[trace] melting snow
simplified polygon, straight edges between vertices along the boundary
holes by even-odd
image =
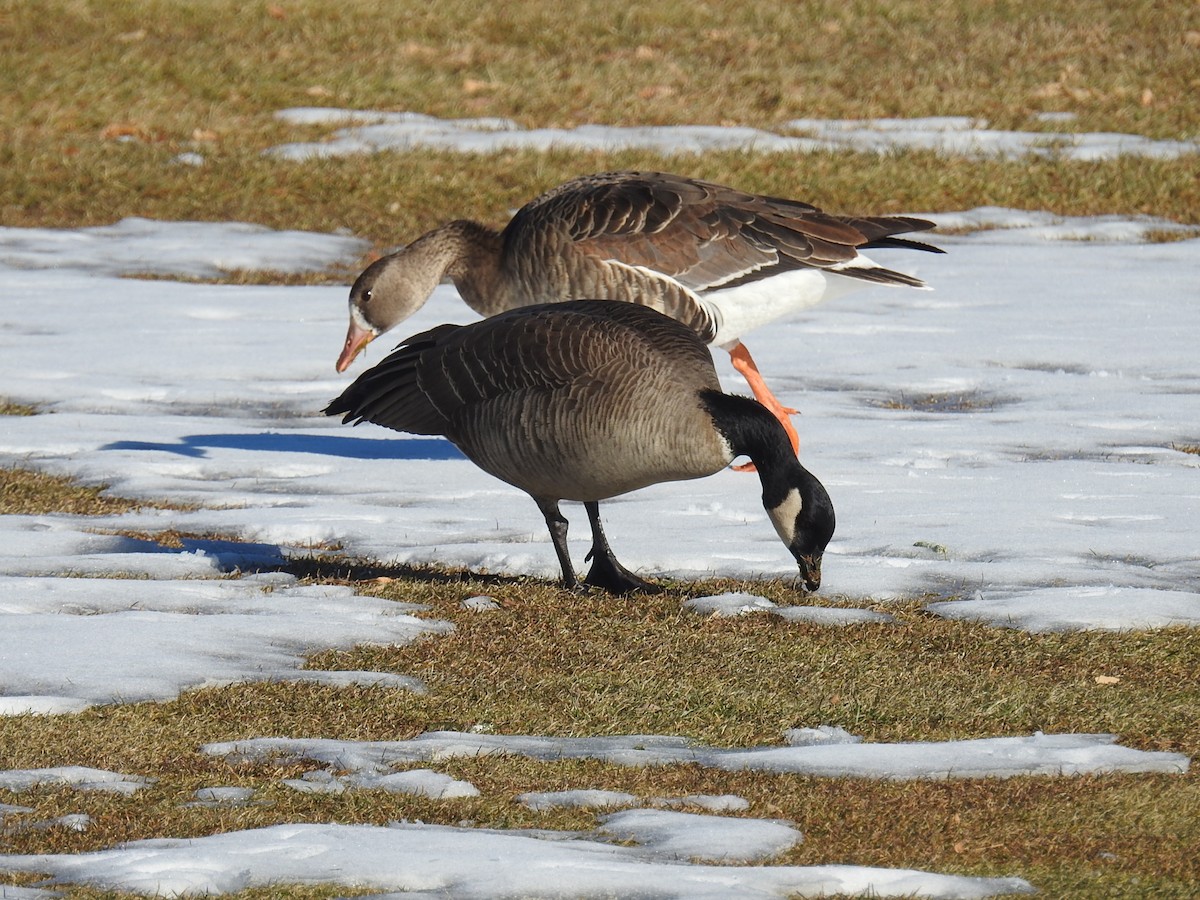
[[[748,127],[728,126],[610,126],[586,124],[571,128],[525,129],[512,120],[495,118],[444,119],[417,113],[306,107],[277,111],[276,117],[292,125],[343,125],[322,141],[283,144],[269,149],[268,154],[284,159],[297,160],[423,148],[458,152],[487,153],[523,149],[541,151],[571,149],[609,152],[636,149],[679,154],[726,150],[775,153],[803,153],[839,149],[881,153],[904,149],[928,149],[947,155],[1018,157],[1028,154],[1060,156],[1067,159],[1092,160],[1127,155],[1170,159],[1200,152],[1200,142],[1155,140],[1132,134],[1095,134],[1058,131],[1010,131],[989,129],[984,121],[959,116],[917,119],[834,120],[802,119],[786,122],[783,134]]]
[[[696,823],[684,814],[672,823],[660,811],[648,819],[608,819],[604,826],[643,845],[629,847],[603,842],[604,833],[574,836],[494,831],[408,823],[389,826],[295,824],[188,839],[160,839],[131,842],[110,850],[74,855],[8,856],[2,862],[12,871],[49,872],[56,881],[148,894],[218,894],[282,883],[338,883],[353,887],[401,892],[388,897],[511,898],[537,896],[592,898],[646,895],[683,900],[713,900],[735,896],[752,900],[838,893],[893,897],[976,898],[1034,890],[1021,878],[971,878],[900,869],[881,869],[855,866],[759,867],[690,864],[671,857],[676,851],[697,849],[686,834]],[[733,825],[739,850],[762,852],[766,840],[779,847],[786,826]]]
[[[329,768],[373,775],[390,771],[393,765],[505,754],[544,760],[593,759],[624,766],[689,764],[726,770],[802,774],[821,777],[858,777],[897,780],[1094,774],[1112,772],[1160,772],[1179,774],[1188,771],[1189,759],[1182,754],[1159,751],[1140,751],[1118,745],[1113,734],[1066,734],[987,738],[941,742],[865,743],[843,733],[830,740],[807,741],[803,737],[787,746],[767,746],[744,749],[708,747],[680,737],[653,735],[582,738],[478,734],[458,732],[427,732],[411,740],[358,742],[329,739],[264,738],[204,745],[203,752],[236,761],[280,758],[321,762]]]
[[[318,412],[347,382],[331,370],[344,330],[346,288],[206,285],[120,280],[121,271],[209,277],[231,268],[301,270],[356,258],[363,244],[346,236],[272,232],[253,226],[128,220],[96,229],[0,229],[0,384],[5,398],[38,405],[45,415],[4,418],[0,461],[70,475],[126,495],[198,504],[196,510],[143,510],[113,517],[13,516],[0,522],[0,713],[69,713],[96,703],[169,698],[192,686],[251,680],[301,679],[421,689],[416,679],[390,673],[302,671],[309,652],[370,641],[396,644],[448,631],[414,606],[356,597],[347,588],[302,586],[282,575],[230,578],[338,542],[352,555],[554,577],[557,566],[540,517],[528,498],[479,472],[445,441],[343,427]],[[1195,281],[1200,242],[1137,243],[1178,227],[1148,218],[1064,219],[1037,212],[985,209],[934,216],[946,227],[982,232],[937,238],[947,257],[881,253],[880,259],[932,282],[934,293],[866,290],[749,337],[767,378],[801,410],[805,462],[828,486],[839,512],[839,531],[824,561],[826,592],[863,603],[930,594],[971,599],[929,605],[934,613],[1034,631],[1196,626],[1200,588],[1194,524],[1200,514],[1194,417],[1180,411],[1200,390],[1194,339],[1200,328]],[[665,897],[771,897],[835,892],[960,897],[1029,890],[1025,882],[846,867],[736,867],[693,864],[667,856],[718,858],[741,852],[728,819],[712,817],[711,839],[686,843],[697,822],[631,809],[584,837],[405,825],[392,827],[293,825],[186,840],[153,840],[80,856],[3,857],[5,867],[125,890],[219,892],[279,882],[344,880],[348,886],[472,897],[514,896],[551,890],[592,897],[646,890]],[[298,754],[329,767],[288,783],[305,790],[403,789],[446,798],[475,788],[419,766],[468,752],[599,758],[630,765],[688,762],[722,768],[886,778],[941,778],[1114,771],[1186,772],[1186,757],[1125,749],[1107,735],[1038,735],[940,743],[870,744],[833,728],[789,731],[787,747],[710,748],[671,736],[571,739],[441,733],[372,747],[344,741],[250,742],[208,747],[210,753]],[[795,574],[761,507],[754,478],[726,471],[698,482],[657,486],[603,505],[610,535],[624,563],[651,574],[756,578]],[[0,773],[8,791],[51,782],[132,792],[146,785],[142,776],[68,767]],[[890,622],[874,610],[768,605],[752,595],[694,600],[700,612],[763,608],[775,616]],[[856,125],[806,124],[810,137],[729,131],[722,145],[793,149],[833,140],[867,141]],[[923,129],[940,148],[998,145],[985,130],[947,123],[896,128],[873,122],[869,140],[912,141]],[[1183,149],[1167,143],[1073,137],[1053,152],[1173,154]],[[473,316],[446,285],[394,339],[444,321],[470,322]],[[451,127],[445,145],[560,137],[470,121]],[[708,129],[672,132],[576,131],[577,140],[683,140],[682,148],[711,146]],[[182,551],[123,535],[169,530],[230,538],[185,539]],[[373,120],[379,125],[446,133],[446,123]],[[193,802],[247,803],[215,786]],[[44,891],[3,887],[0,896],[46,896]],[[745,389],[718,354],[724,384]],[[767,823],[778,840],[797,838],[783,823]],[[467,604],[503,616],[505,610],[478,597]],[[736,800],[714,798],[709,809],[737,809]],[[20,807],[4,806],[0,814],[19,823]],[[656,807],[689,798],[641,798]],[[764,837],[752,854],[778,853]]]

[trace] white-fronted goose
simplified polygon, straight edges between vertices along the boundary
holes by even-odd
[[[558,506],[561,500],[583,501],[591,524],[593,565],[584,582],[617,593],[656,589],[616,561],[601,528],[597,502],[656,483],[702,477],[724,468],[738,455],[748,455],[759,471],[765,508],[779,536],[796,559],[804,585],[812,591],[819,587],[822,555],[835,529],[834,510],[824,486],[799,463],[778,420],[755,400],[722,393],[710,354],[692,329],[641,305],[595,301],[577,301],[519,308],[465,326],[443,325],[408,339],[389,356],[362,375],[324,411],[355,423],[367,421],[400,431],[447,437],[483,470],[529,493],[544,514],[567,588],[577,584],[566,541],[567,523]]]
[[[756,327],[869,283],[925,287],[920,279],[878,266],[858,252],[866,248],[905,247],[942,253],[939,249],[894,235],[933,228],[933,222],[909,217],[851,217],[831,215],[800,201],[755,195],[700,180],[656,172],[617,172],[578,177],[524,205],[501,232],[472,221],[457,220],[423,235],[403,249],[369,265],[357,279],[350,292],[350,324],[336,370],[344,371],[368,342],[418,311],[444,276],[450,276],[467,305],[485,317],[526,305],[587,298],[628,301],[650,306],[688,325],[705,341],[729,350],[734,367],[745,377],[756,397],[782,420],[795,449],[799,443],[786,409],[767,387],[740,337]]]

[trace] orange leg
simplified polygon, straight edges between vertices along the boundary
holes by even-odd
[[[788,435],[794,451],[799,454],[799,437],[790,420],[790,416],[797,413],[795,409],[783,406],[767,386],[747,348],[739,341],[730,351],[731,361],[734,367],[747,381],[756,399],[772,413],[780,421]],[[754,472],[755,468],[752,463],[732,467],[738,471]]]

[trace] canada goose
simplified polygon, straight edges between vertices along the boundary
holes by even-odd
[[[657,589],[622,566],[613,555],[599,521],[598,501],[660,482],[708,476],[744,453],[757,465],[765,508],[779,536],[795,557],[805,587],[814,591],[820,584],[822,556],[836,526],[832,504],[822,484],[799,463],[778,420],[757,401],[721,392],[713,362],[703,342],[689,328],[647,307],[625,303],[577,301],[519,308],[464,326],[444,325],[407,339],[388,357],[363,374],[324,410],[326,414],[418,434],[444,435],[485,471],[529,493],[544,515],[562,570],[562,584],[569,588],[578,584],[566,544],[567,522],[558,508],[561,499],[583,501],[591,524],[593,565],[584,582],[617,593]]]
[[[773,396],[741,339],[747,331],[869,283],[926,287],[920,279],[878,266],[857,251],[870,248],[903,247],[941,253],[938,248],[894,235],[933,228],[934,222],[910,217],[834,217],[804,202],[750,194],[709,182],[656,172],[615,172],[580,177],[556,187],[522,207],[501,232],[465,219],[452,222],[425,234],[401,250],[373,262],[356,280],[349,295],[350,325],[336,369],[342,373],[369,342],[418,311],[444,276],[450,276],[467,305],[483,316],[533,304],[586,298],[629,301],[653,307],[692,328],[704,341],[725,348],[758,399],[782,421],[795,450],[800,445],[786,408]]]

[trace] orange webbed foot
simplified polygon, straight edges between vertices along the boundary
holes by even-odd
[[[767,386],[756,364],[743,344],[739,342],[729,351],[734,368],[745,378],[756,399],[766,407],[782,424],[788,436],[794,452],[798,457],[800,443],[798,434],[789,417],[799,413],[796,409],[784,406]],[[737,472],[755,472],[756,468],[752,462],[731,467]]]

